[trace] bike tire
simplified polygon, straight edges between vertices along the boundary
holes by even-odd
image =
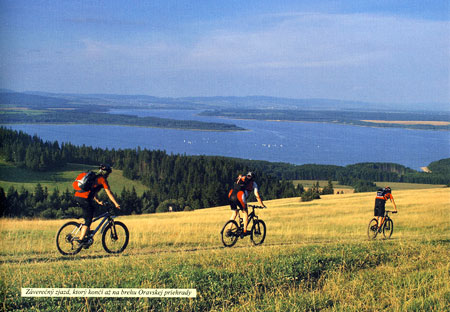
[[[383,226],[383,236],[387,239],[389,239],[392,235],[394,227],[393,221],[390,219],[386,219]]]
[[[378,233],[378,223],[376,218],[373,218],[369,223],[367,232],[369,240],[375,239]]]
[[[237,241],[239,237],[238,232],[239,227],[236,221],[232,220],[228,220],[230,221],[226,222],[221,232],[221,236],[222,242],[225,247],[230,247],[234,246]]]
[[[56,238],[56,245],[58,250],[61,254],[66,256],[69,255],[74,255],[80,252],[83,246],[74,240],[78,238],[76,231],[80,226],[82,224],[74,221],[71,221],[66,223],[61,227],[57,233]]]
[[[251,240],[254,245],[260,245],[264,242],[266,235],[266,226],[263,220],[258,220],[254,222],[254,223],[251,230]]]
[[[129,239],[129,232],[126,225],[119,221],[115,221],[108,224],[103,232],[102,239],[102,243],[103,247],[106,252],[114,254],[118,254],[124,251],[128,245]]]

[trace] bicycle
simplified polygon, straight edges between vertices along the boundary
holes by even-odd
[[[384,215],[385,219],[382,225],[381,226],[381,231],[386,239],[389,239],[392,235],[394,227],[393,220],[389,217],[389,213],[397,213],[397,211],[390,211],[386,210]],[[375,239],[378,233],[379,233],[378,228],[378,223],[377,218],[373,218],[369,223],[368,230],[368,235],[369,239]]]
[[[114,211],[110,210],[96,217],[92,221],[93,223],[101,219],[101,221],[95,229],[87,232],[87,242],[82,243],[79,239],[79,234],[83,225],[83,223],[72,221],[66,223],[58,230],[56,237],[56,245],[59,252],[63,255],[74,255],[80,252],[83,248],[88,249],[93,244],[95,235],[99,230],[101,228],[100,232],[102,233],[102,244],[105,251],[114,254],[119,254],[125,250],[129,241],[129,232],[126,226],[122,222],[113,220],[118,216],[114,216]]]
[[[251,240],[254,245],[261,245],[264,241],[266,234],[266,226],[263,220],[259,219],[255,212],[256,208],[262,209],[265,207],[252,205],[248,205],[248,207],[252,208],[252,212],[248,216],[248,226],[252,221],[253,223],[251,230],[244,235],[243,228],[243,220],[240,216],[239,220],[239,224],[234,220],[230,220],[226,222],[221,232],[221,236],[222,242],[225,247],[231,247],[237,242],[238,238],[242,238],[246,236],[250,235]]]

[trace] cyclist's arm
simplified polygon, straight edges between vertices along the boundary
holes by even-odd
[[[114,204],[117,209],[120,209],[120,205],[119,205],[114,197],[114,196],[111,191],[110,189],[105,189],[105,191],[109,198]]]
[[[394,206],[395,211],[397,211],[397,208],[395,203],[394,198],[391,193],[390,195],[390,199]]]
[[[392,202],[394,206],[395,211],[398,211],[393,197],[391,197]]]
[[[254,189],[254,193],[256,198],[258,202],[262,207],[266,207],[262,201],[258,191],[258,189],[256,186]]]
[[[103,205],[103,202],[98,199],[97,196],[94,196],[93,199],[98,203],[96,204]]]

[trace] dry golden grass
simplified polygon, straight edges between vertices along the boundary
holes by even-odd
[[[55,233],[66,220],[0,220],[0,281],[0,295],[6,309],[36,309],[53,312],[59,306],[78,311],[91,309],[102,310],[145,311],[149,310],[178,311],[208,310],[245,311],[263,310],[270,311],[329,310],[372,311],[384,308],[391,311],[412,310],[446,310],[450,299],[449,265],[450,223],[450,188],[436,188],[424,190],[400,190],[393,193],[400,213],[392,216],[395,225],[393,237],[388,241],[377,237],[374,242],[367,239],[367,225],[373,214],[374,193],[328,195],[311,202],[300,202],[298,198],[267,201],[268,210],[257,210],[259,217],[267,223],[267,238],[262,246],[253,247],[249,238],[239,239],[234,248],[224,248],[220,240],[220,230],[231,213],[229,207],[219,207],[195,211],[118,217],[128,226],[131,234],[129,246],[122,256],[110,256],[102,249],[99,236],[91,248],[74,257],[62,257],[55,248]],[[131,300],[83,299],[24,299],[17,295],[21,287],[77,287],[196,288],[200,296],[193,300],[159,300],[137,299]]]

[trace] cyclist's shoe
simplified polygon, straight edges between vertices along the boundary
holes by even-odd
[[[248,233],[243,231],[240,233],[240,237],[241,239],[245,237],[244,236],[248,235],[246,234]]]
[[[74,240],[85,249],[89,248],[92,243],[92,240],[86,237],[84,238],[80,240],[81,239],[79,239]]]
[[[88,249],[93,243],[93,240],[89,238],[88,240],[87,238],[87,241],[83,243],[83,247],[84,249]]]

